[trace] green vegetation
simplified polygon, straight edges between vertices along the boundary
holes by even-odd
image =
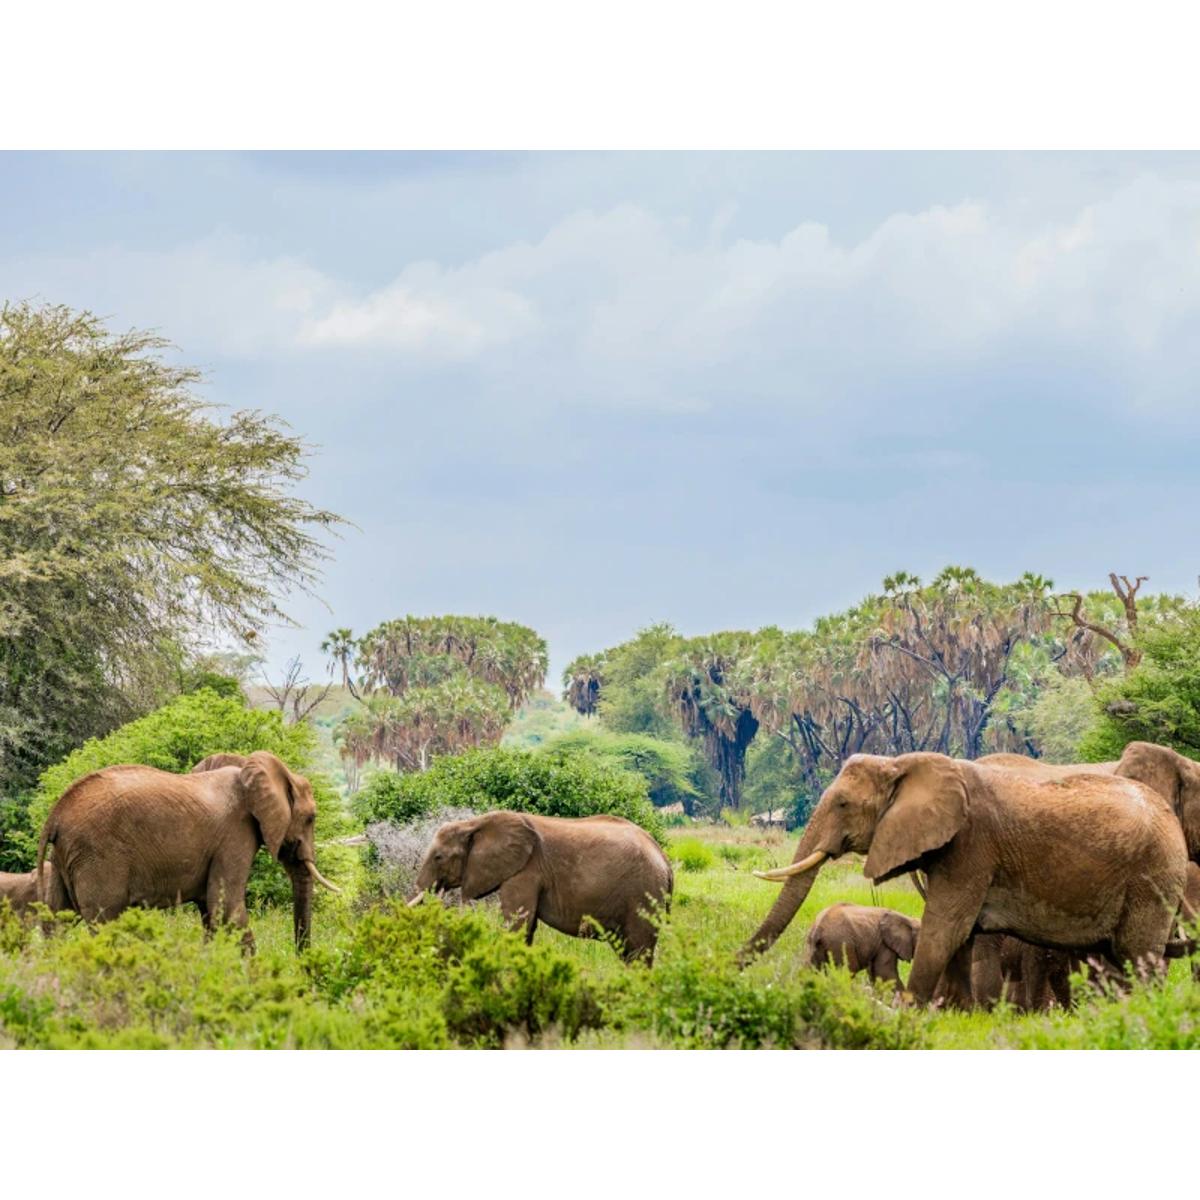
[[[1102,686],[1098,694],[1100,714],[1096,725],[1083,737],[1081,749],[1087,760],[1102,761],[1119,757],[1124,746],[1131,740],[1146,740],[1169,746],[1191,757],[1200,757],[1200,610],[1186,609],[1143,631],[1137,643],[1141,656],[1134,669]]]
[[[791,855],[792,838],[697,824],[680,839],[701,842],[720,860],[707,870],[677,872],[675,898],[653,968],[626,967],[602,941],[572,939],[542,927],[532,947],[501,927],[494,904],[407,907],[389,900],[356,912],[336,905],[315,920],[313,947],[301,957],[293,951],[287,910],[271,908],[255,919],[258,955],[246,958],[232,934],[205,940],[194,912],[128,912],[93,933],[65,916],[50,935],[0,909],[0,1046],[59,1047],[429,1048],[506,1046],[672,1048],[1200,1048],[1200,996],[1185,960],[1174,964],[1166,984],[1134,983],[1128,995],[1107,997],[1084,991],[1073,1011],[1023,1015],[1010,1010],[964,1013],[895,1007],[890,993],[840,971],[814,972],[802,965],[804,938],[814,914],[835,900],[878,903],[919,916],[922,902],[905,880],[872,889],[856,863],[829,864],[800,915],[772,951],[740,973],[732,956],[775,894],[736,858],[753,855],[755,865],[783,863]]]
[[[362,820],[400,823],[447,808],[469,808],[478,811],[505,809],[551,816],[579,817],[601,814],[617,815],[636,822],[661,841],[663,833],[661,823],[647,796],[646,785],[639,775],[601,765],[586,755],[566,757],[502,748],[482,748],[436,759],[427,771],[394,776],[385,783],[371,781],[356,798],[356,812]]]
[[[685,639],[663,624],[644,629],[627,643],[576,659],[564,674],[565,697],[579,712],[596,714],[601,730],[646,732],[667,741],[683,737],[702,752],[710,774],[703,780],[701,812],[789,810],[792,823],[802,824],[817,797],[850,755],[861,751],[890,755],[925,749],[971,759],[995,750],[1046,756],[1055,761],[1115,755],[1126,740],[1139,736],[1200,749],[1200,719],[1189,695],[1188,660],[1200,643],[1200,614],[1180,597],[1139,595],[1143,581],[1110,575],[1111,592],[1054,593],[1051,580],[1028,572],[1013,583],[991,583],[969,567],[947,566],[928,584],[901,570],[883,580],[882,590],[849,609],[817,620],[810,629],[786,632],[774,627]]]
[[[316,536],[340,520],[290,494],[304,472],[305,446],[271,419],[255,412],[227,412],[219,422],[192,391],[199,372],[165,362],[166,341],[143,331],[112,335],[94,316],[60,307],[0,306],[0,719],[0,793],[11,795],[30,786],[40,771],[86,740],[153,708],[178,690],[178,676],[201,628],[251,640],[280,613],[275,593],[288,588],[310,589],[324,553]]]
[[[662,740],[646,734],[614,733],[602,728],[585,728],[562,734],[544,743],[541,751],[561,760],[582,755],[610,768],[632,772],[644,778],[651,802],[657,807],[678,803],[689,809],[701,798],[702,768],[694,754],[682,743]]]
[[[715,853],[705,842],[695,837],[675,839],[670,844],[670,858],[686,871],[693,872],[709,869],[714,866],[717,860]]]

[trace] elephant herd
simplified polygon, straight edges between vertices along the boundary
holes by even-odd
[[[885,909],[839,904],[821,912],[807,938],[812,965],[837,962],[900,986],[898,962],[912,961],[906,990],[918,1003],[991,1004],[1003,996],[1027,1009],[1069,1002],[1068,973],[1083,958],[1116,973],[1131,963],[1153,971],[1194,945],[1176,921],[1191,921],[1200,905],[1200,765],[1160,745],[1134,742],[1117,762],[1057,767],[1003,753],[965,762],[935,753],[851,756],[825,791],[804,830],[791,865],[755,874],[783,885],[780,895],[738,956],[743,966],[773,945],[800,909],[825,861],[851,852],[865,856],[864,874],[876,883],[911,874],[926,902],[921,921]],[[184,776],[135,765],[104,768],[75,781],[55,804],[42,830],[37,872],[0,876],[0,892],[19,907],[40,900],[53,911],[74,910],[90,921],[108,919],[128,907],[196,903],[207,929],[219,923],[240,927],[249,950],[245,887],[260,845],[282,864],[292,882],[295,944],[308,942],[314,882],[336,890],[315,868],[315,804],[311,785],[268,752],[246,755],[213,754]],[[539,922],[573,936],[608,935],[627,960],[654,958],[659,914],[670,908],[672,869],[660,846],[640,827],[618,817],[557,818],[493,811],[441,826],[423,858],[409,905],[419,904],[429,893],[459,888],[466,901],[496,894],[506,920],[531,940]]]
[[[810,935],[810,951],[818,961],[837,959],[881,978],[898,979],[896,960],[912,957],[908,990],[918,1002],[991,1003],[1012,983],[1022,985],[1011,997],[1026,1008],[1066,999],[1065,980],[1073,964],[1083,958],[1116,973],[1129,964],[1160,971],[1165,958],[1190,951],[1193,943],[1176,928],[1177,919],[1193,920],[1200,891],[1200,765],[1165,747],[1135,741],[1116,762],[1059,766],[1005,753],[967,762],[932,753],[851,757],[822,796],[800,840],[792,865],[759,874],[784,886],[773,907],[741,952],[743,963],[771,946],[801,908],[824,861],[852,851],[866,856],[864,872],[875,884],[909,873],[924,880],[925,909],[921,922],[909,922],[903,939],[889,910],[835,908],[820,914]]]

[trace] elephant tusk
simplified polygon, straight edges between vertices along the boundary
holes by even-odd
[[[305,860],[305,866],[308,871],[313,877],[317,883],[336,894],[341,894],[341,889],[323,877],[316,867],[312,860]]]
[[[785,867],[777,868],[766,871],[754,871],[753,873],[756,877],[773,882],[783,881],[791,877],[805,872],[819,865],[829,857],[828,853],[823,851],[817,851],[800,861]]]
[[[425,899],[427,894],[425,891],[421,891],[413,898],[407,902],[407,907],[413,908],[421,904]]]

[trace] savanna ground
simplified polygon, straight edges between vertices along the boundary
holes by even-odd
[[[919,916],[922,902],[906,879],[874,890],[855,861],[826,865],[800,915],[774,949],[743,973],[732,969],[733,954],[770,905],[777,886],[756,879],[752,869],[787,862],[795,845],[792,834],[716,825],[697,825],[668,831],[677,874],[674,903],[653,970],[625,967],[602,942],[571,939],[542,926],[532,948],[501,930],[491,904],[468,909],[427,904],[412,911],[373,892],[370,870],[364,870],[357,900],[327,899],[317,913],[312,947],[302,958],[292,950],[290,914],[280,907],[255,914],[258,955],[245,958],[231,935],[204,942],[195,911],[132,912],[93,933],[66,919],[51,935],[0,912],[0,1044],[10,1047],[438,1048],[449,1047],[654,1048],[662,1047],[1031,1048],[1200,1048],[1200,987],[1192,984],[1187,962],[1174,962],[1166,984],[1135,984],[1127,996],[1083,996],[1073,1011],[1022,1015],[1007,1009],[970,1013],[897,1008],[887,993],[837,971],[818,973],[803,967],[804,936],[815,912],[838,900],[880,904]]]

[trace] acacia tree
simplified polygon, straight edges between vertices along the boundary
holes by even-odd
[[[531,628],[490,618],[451,617],[407,618],[385,622],[355,641],[350,630],[334,631],[322,646],[342,666],[348,688],[364,705],[339,725],[338,738],[340,753],[357,768],[372,760],[386,761],[401,771],[426,770],[435,756],[498,743],[514,712],[543,681],[549,660],[545,643]],[[358,679],[349,674],[349,647],[354,648]]]
[[[165,361],[166,341],[145,332],[110,333],[96,317],[63,307],[22,305],[0,307],[0,788],[22,786],[74,746],[156,705],[171,691],[180,661],[202,634],[224,633],[249,646],[270,621],[286,619],[275,597],[288,589],[312,590],[324,551],[318,536],[341,519],[291,494],[305,474],[306,447],[273,419],[256,412],[216,413],[193,393],[199,372]]]

